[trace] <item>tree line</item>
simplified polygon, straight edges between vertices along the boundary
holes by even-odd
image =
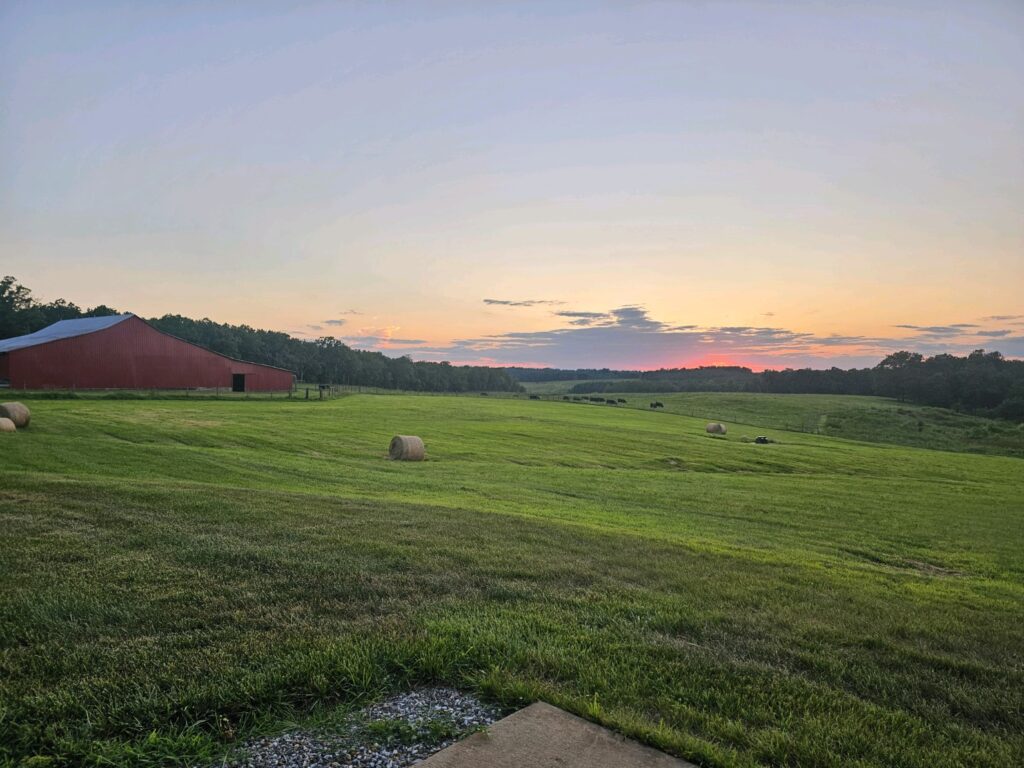
[[[904,350],[890,355],[872,368],[843,370],[838,368],[769,370],[758,373],[742,366],[708,366],[648,371],[601,369],[557,369],[499,368],[412,361],[409,357],[391,358],[380,353],[354,349],[329,336],[304,341],[279,332],[188,318],[178,314],[148,320],[155,328],[229,357],[289,369],[304,381],[329,384],[356,385],[419,391],[461,392],[468,391],[522,391],[521,382],[577,380],[573,393],[628,392],[662,393],[700,391],[875,395],[1024,422],[1024,361],[1006,360],[1000,353],[977,350],[964,357],[944,354],[928,357]],[[0,339],[30,333],[60,320],[118,314],[115,309],[102,305],[84,309],[61,298],[46,304],[35,299],[30,290],[9,276],[0,279]]]
[[[233,325],[169,314],[146,321],[159,330],[232,358],[276,366],[295,372],[301,381],[419,391],[457,392],[472,391],[519,391],[522,387],[504,369],[480,366],[456,366],[446,362],[414,362],[409,357],[391,358],[381,353],[354,349],[331,337],[322,337],[311,341],[297,339],[285,333],[256,329],[246,325]],[[36,300],[28,288],[18,283],[14,277],[0,278],[0,339],[32,333],[60,320],[118,314],[117,310],[103,305],[85,309],[62,299],[47,303]]]
[[[838,368],[766,370],[757,374],[748,368],[731,366],[684,369],[664,369],[643,372],[613,371],[575,385],[571,391],[578,394],[606,392],[640,392],[661,393],[703,391],[864,395],[889,397],[911,402],[1024,422],[1024,361],[1006,359],[998,352],[979,349],[963,357],[941,354],[926,358],[918,353],[902,351],[891,354],[872,368],[843,370]],[[579,379],[575,371],[562,371],[566,380]],[[518,375],[519,369],[512,369],[513,375]]]

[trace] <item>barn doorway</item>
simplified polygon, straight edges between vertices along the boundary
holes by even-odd
[[[245,392],[245,374],[236,373],[232,375],[232,392]]]

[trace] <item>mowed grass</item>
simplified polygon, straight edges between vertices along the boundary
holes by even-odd
[[[1024,467],[1020,459],[930,451],[758,427],[780,442],[766,447],[743,442],[736,423],[725,440],[704,435],[705,418],[567,403],[504,399],[364,395],[328,401],[33,401],[33,427],[0,441],[0,755],[11,765],[38,755],[58,764],[136,764],[213,759],[245,735],[328,713],[391,690],[434,681],[474,689],[509,707],[541,697],[705,766],[1006,766],[1024,763]],[[417,464],[388,462],[384,450],[396,432],[424,436],[431,460]]]
[[[941,450],[1024,457],[1024,424],[969,415],[946,409],[923,406],[885,398],[842,395],[810,395],[743,393],[683,393],[625,394],[601,393],[601,397],[627,399],[627,407],[648,408],[651,401],[663,402],[665,412],[735,423],[743,433],[752,434],[756,427],[812,433],[870,442],[879,442]]]

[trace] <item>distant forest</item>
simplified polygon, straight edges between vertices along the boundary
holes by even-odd
[[[510,368],[509,372],[519,381],[530,382],[582,380],[570,390],[577,394],[609,392],[745,392],[874,395],[1024,422],[1024,361],[1005,359],[1000,353],[977,350],[965,357],[942,354],[927,358],[920,354],[904,351],[893,353],[872,368],[844,370],[838,368],[769,370],[757,374],[746,367],[725,366],[639,371],[600,369],[580,369],[574,370]]]
[[[296,339],[285,333],[219,323],[206,319],[196,320],[178,315],[166,315],[146,320],[159,330],[233,358],[271,365],[291,370],[303,381],[420,391],[455,392],[473,391],[519,391],[522,387],[504,369],[478,366],[454,366],[448,363],[414,362],[407,357],[391,358],[380,353],[353,349],[329,336],[310,341]],[[62,298],[45,304],[34,299],[29,289],[10,276],[0,279],[0,339],[31,333],[60,320],[118,314],[118,310],[102,305],[85,310]]]
[[[148,320],[157,329],[231,357],[281,367],[295,372],[302,381],[422,391],[456,392],[475,391],[522,391],[521,382],[581,381],[572,388],[574,393],[631,392],[665,393],[699,391],[875,395],[1024,422],[1024,361],[1006,360],[1000,353],[978,350],[965,357],[943,354],[928,358],[905,350],[890,355],[872,369],[789,369],[756,373],[745,367],[723,366],[648,371],[597,369],[562,369],[498,368],[412,361],[409,357],[391,358],[377,352],[356,350],[329,336],[306,342],[281,333],[188,318],[176,314]],[[31,333],[60,320],[117,314],[115,309],[102,305],[85,310],[61,298],[45,304],[34,299],[30,290],[11,277],[0,278],[0,339]]]

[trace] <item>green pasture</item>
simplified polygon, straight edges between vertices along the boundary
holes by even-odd
[[[663,412],[731,422],[749,433],[760,427],[825,435],[861,441],[890,443],[933,449],[1024,457],[1024,424],[976,416],[884,398],[843,395],[816,395],[737,393],[602,393],[582,397],[624,398],[628,407],[647,409],[653,400],[664,404]],[[564,396],[547,394],[547,398],[560,400]]]
[[[519,398],[350,395],[331,400],[31,400],[32,428],[0,440],[0,765],[138,765],[214,761],[250,734],[316,721],[390,690],[436,682],[472,689],[509,709],[540,697],[705,766],[1007,766],[1024,763],[1024,467],[1019,458],[930,450],[872,441],[864,419],[850,439],[785,429],[795,410],[852,424],[845,410],[899,405],[724,395],[622,395],[630,401],[657,398],[672,412]],[[430,460],[399,464],[385,459],[389,439],[397,433],[423,436]],[[706,436],[703,425],[712,418],[728,422],[726,438]],[[756,433],[773,437],[771,446],[743,441]]]

